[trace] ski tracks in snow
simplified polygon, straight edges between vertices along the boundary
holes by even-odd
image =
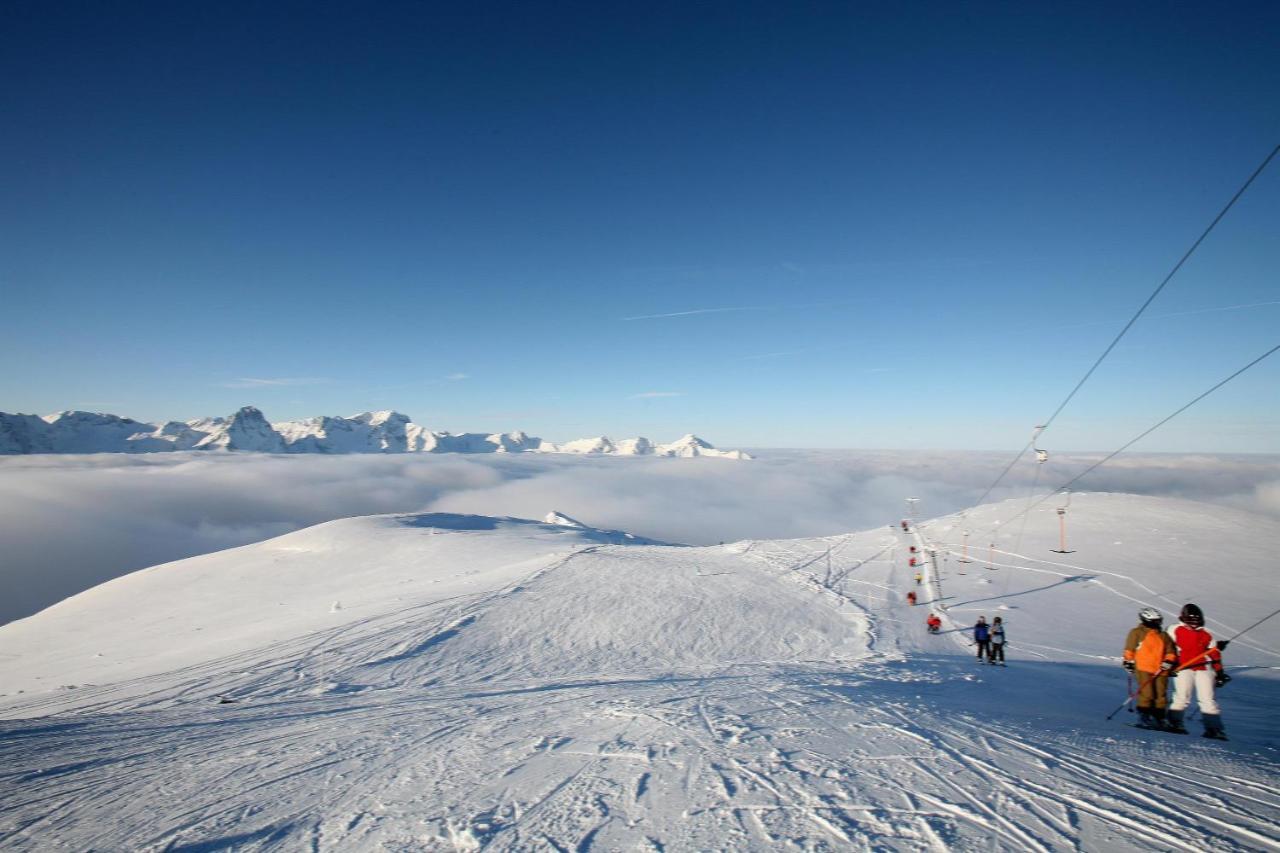
[[[754,584],[782,578],[878,640],[868,657],[805,661],[741,661],[708,666],[600,673],[568,670],[553,677],[509,677],[480,652],[481,668],[445,678],[430,663],[491,620],[509,629],[497,612],[509,604],[527,608],[568,581],[556,572],[583,555],[582,550],[489,593],[345,627],[277,665],[224,660],[224,676],[258,666],[239,683],[238,704],[217,705],[181,678],[171,694],[142,696],[151,709],[104,713],[109,694],[80,714],[0,723],[0,847],[19,851],[61,845],[82,849],[540,850],[686,849],[1031,850],[1191,850],[1276,849],[1280,844],[1280,767],[1272,757],[1164,735],[1144,739],[1123,728],[1045,726],[980,705],[994,695],[976,681],[968,655],[905,658],[901,644],[928,642],[914,625],[859,601],[865,589],[892,596],[894,566],[882,558],[889,544],[835,541],[822,552],[775,542],[733,557]],[[725,575],[723,551],[704,568],[689,562],[689,584],[743,583]],[[848,570],[833,584],[825,561],[834,554]],[[197,673],[205,681],[219,675],[211,664]],[[998,676],[1037,679],[1012,669]]]
[[[1280,841],[1280,800],[1274,763],[1244,764],[1208,745],[1124,740],[1002,727],[972,713],[941,715],[916,699],[951,674],[943,663],[928,672],[909,671],[899,664],[871,664],[852,672],[809,667],[750,667],[685,677],[519,687],[485,684],[486,691],[385,691],[376,696],[336,695],[244,706],[199,706],[87,718],[71,723],[7,723],[0,737],[6,769],[0,776],[0,846],[34,850],[56,839],[72,846],[166,850],[205,843],[265,850],[287,837],[291,849],[379,849],[589,850],[648,845],[653,849],[773,849],[794,844],[813,849],[984,849],[1035,850],[1108,849],[1273,849]],[[1193,782],[1177,771],[1190,751],[1200,768]],[[1236,779],[1220,787],[1212,777]]]

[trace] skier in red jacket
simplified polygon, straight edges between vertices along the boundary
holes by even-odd
[[[1188,603],[1182,608],[1179,625],[1169,627],[1168,632],[1178,647],[1178,664],[1175,677],[1173,701],[1169,707],[1168,718],[1170,730],[1179,733],[1187,733],[1182,719],[1194,693],[1201,711],[1204,727],[1204,737],[1226,740],[1218,705],[1215,699],[1215,688],[1225,685],[1230,679],[1223,669],[1219,648],[1214,643],[1212,635],[1204,628],[1204,614],[1196,604]]]

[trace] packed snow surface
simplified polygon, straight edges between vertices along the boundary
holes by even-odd
[[[412,422],[408,416],[394,411],[367,412],[348,417],[321,416],[299,421],[270,423],[259,409],[247,405],[230,416],[152,424],[108,414],[68,411],[46,416],[0,413],[0,455],[44,453],[158,452],[188,450],[217,450],[280,453],[509,453],[522,452],[685,457],[707,456],[741,460],[752,458],[742,451],[719,450],[691,433],[669,444],[656,444],[643,437],[615,442],[604,436],[555,444],[519,431],[495,434],[434,432]]]
[[[331,522],[261,543],[146,569],[96,587],[0,631],[0,845],[6,849],[633,850],[1274,850],[1280,843],[1280,737],[1274,735],[1280,616],[1233,642],[1225,656],[1234,680],[1219,693],[1230,743],[1174,735],[1133,729],[1127,712],[1104,719],[1127,695],[1118,652],[1140,606],[1156,606],[1171,619],[1188,599],[1200,603],[1216,636],[1227,638],[1277,607],[1269,566],[1280,542],[1280,523],[1234,510],[1164,498],[1077,495],[1069,511],[1068,554],[1059,554],[1058,518],[1051,503],[1015,519],[1023,501],[990,505],[904,531],[900,525],[815,540],[747,541],[700,549],[657,543],[586,526],[590,507],[551,512],[544,521],[443,514],[376,516]],[[1004,618],[1010,643],[1007,668],[976,663],[966,630],[979,615]],[[930,611],[944,618],[941,636],[923,630]]]

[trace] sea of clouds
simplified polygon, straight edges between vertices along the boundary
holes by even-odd
[[[1009,454],[948,452],[754,451],[756,461],[499,455],[287,456],[201,453],[0,457],[0,624],[27,615],[96,584],[143,567],[257,541],[342,516],[430,510],[540,518],[553,508],[589,524],[674,542],[705,544],[743,539],[816,536],[877,527],[903,517],[905,496],[918,497],[921,519],[955,512],[974,504],[1009,461]],[[1135,455],[1114,459],[1079,483],[1076,490],[1132,492],[1222,503],[1280,518],[1280,456]],[[1066,482],[1101,457],[1081,454],[1056,456],[1039,471],[1027,457],[986,500],[1027,497],[1034,481],[1042,492]]]

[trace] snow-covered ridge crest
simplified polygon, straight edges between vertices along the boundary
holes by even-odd
[[[272,423],[255,407],[247,406],[228,416],[168,422],[163,424],[146,423],[110,414],[70,411],[44,416],[0,413],[0,454],[71,453],[136,453],[184,450],[214,450],[275,453],[503,453],[520,452],[677,457],[705,456],[742,460],[752,458],[742,451],[719,450],[691,433],[670,444],[656,444],[643,437],[615,441],[603,436],[556,444],[520,431],[493,434],[434,431],[414,423],[409,416],[393,411],[365,412],[348,417],[328,416]]]

